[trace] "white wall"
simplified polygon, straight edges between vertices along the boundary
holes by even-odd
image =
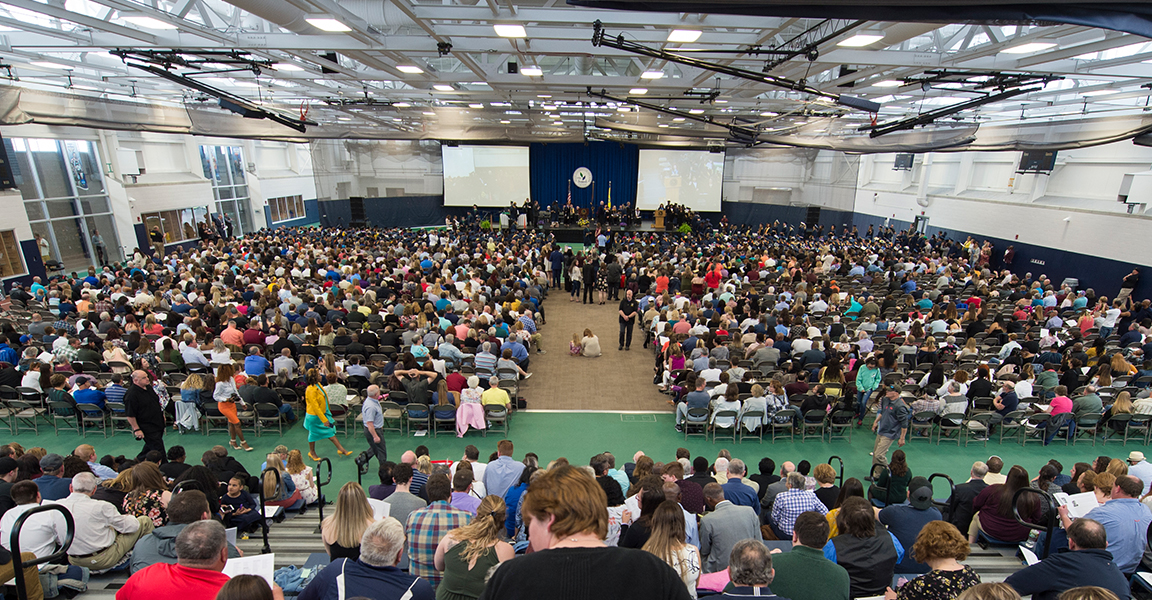
[[[932,153],[916,156],[912,171],[893,171],[894,154],[864,156],[860,165],[854,208],[859,213],[909,222],[918,215],[927,216],[931,226],[1012,240],[1143,265],[1152,265],[1152,252],[1147,251],[1145,241],[1152,225],[1152,212],[1128,215],[1126,204],[1117,200],[1125,174],[1148,171],[1152,166],[1152,150],[1127,141],[1097,147],[1059,152],[1055,169],[1050,175],[1016,173],[1020,152]],[[1130,201],[1151,202],[1146,197]]]

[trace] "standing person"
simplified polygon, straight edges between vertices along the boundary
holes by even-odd
[[[333,418],[328,407],[327,395],[323,387],[319,383],[319,375],[316,368],[308,369],[306,376],[307,386],[305,393],[306,407],[306,416],[304,422],[304,427],[308,432],[309,458],[316,462],[321,459],[315,454],[315,442],[320,440],[327,439],[332,441],[340,455],[348,456],[353,453],[344,449],[335,435],[335,430],[332,426]]]
[[[450,531],[440,539],[434,558],[435,568],[443,573],[443,578],[437,589],[437,600],[461,600],[478,598],[483,592],[486,579],[490,569],[516,556],[512,546],[500,539],[507,510],[503,498],[489,495],[482,501],[471,523],[463,527]]]
[[[630,350],[638,308],[638,304],[633,298],[633,292],[631,288],[627,288],[624,300],[620,300],[619,309],[619,322],[620,326],[619,343],[619,350]]]
[[[107,263],[107,251],[106,244],[96,228],[92,230],[91,240],[97,256],[97,261],[99,265],[103,265]]]
[[[149,235],[150,242],[153,248],[155,257],[158,260],[164,256],[165,239],[163,234],[158,226],[154,226],[150,232]]]
[[[244,438],[238,413],[237,403],[242,402],[234,380],[234,369],[231,363],[220,366],[217,370],[213,398],[217,403],[217,410],[227,418],[230,440],[230,444],[233,449],[242,449],[247,452],[253,451]]]
[[[386,445],[381,431],[384,424],[383,411],[379,400],[381,391],[378,385],[370,385],[366,391],[366,397],[362,406],[363,423],[369,452],[377,458],[379,465],[383,465],[387,460],[387,454]]]
[[[879,387],[881,380],[881,374],[875,357],[871,356],[866,359],[863,367],[858,370],[856,380],[857,391],[858,389],[856,410],[857,422],[857,427],[862,426],[863,420],[867,412],[867,404],[868,400],[874,391]]]
[[[146,371],[136,369],[131,376],[132,384],[125,394],[124,399],[126,417],[136,439],[144,441],[144,445],[136,460],[141,461],[152,449],[158,451],[163,455],[165,451],[163,440],[165,425],[164,415],[159,398],[152,386],[150,377]]]
[[[877,416],[872,426],[872,430],[877,434],[872,455],[872,464],[888,465],[887,453],[894,440],[900,448],[905,445],[907,432],[911,411],[901,396],[899,390],[894,386],[889,385],[884,390],[884,395],[881,399],[877,412]]]
[[[1134,268],[1131,272],[1124,277],[1121,284],[1119,292],[1114,301],[1122,302],[1129,297],[1138,283],[1140,274],[1138,269]]]

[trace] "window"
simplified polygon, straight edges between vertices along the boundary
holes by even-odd
[[[232,223],[231,229],[235,235],[241,235],[255,230],[251,221],[250,202],[242,152],[240,146],[200,146],[203,175],[212,182],[214,197],[216,201],[216,211]]]
[[[297,219],[306,216],[305,206],[301,195],[269,199],[269,207],[272,223],[287,221]]]
[[[24,207],[32,230],[48,243],[42,253],[43,259],[60,261],[68,270],[79,270],[89,265],[104,264],[120,260],[121,250],[108,197],[104,188],[97,146],[90,141],[23,138],[11,138],[3,141],[12,165],[14,179],[21,192]]]
[[[18,276],[26,274],[26,270],[19,245],[13,230],[9,230],[0,232],[0,278],[6,278]]]
[[[208,207],[194,207],[182,209],[140,214],[147,232],[151,232],[154,227],[158,227],[163,232],[166,244],[172,244],[199,239],[199,233],[198,224],[208,219]]]

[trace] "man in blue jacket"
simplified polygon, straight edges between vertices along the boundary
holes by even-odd
[[[1068,528],[1069,548],[1012,574],[1004,581],[1015,589],[1021,596],[1032,595],[1033,600],[1056,600],[1061,593],[1071,588],[1085,586],[1098,586],[1110,590],[1121,600],[1130,599],[1129,581],[1112,560],[1112,555],[1107,550],[1107,537],[1104,527],[1093,519],[1081,518],[1073,522]]]

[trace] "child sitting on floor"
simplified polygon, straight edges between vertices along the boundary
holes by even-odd
[[[240,531],[247,531],[254,527],[260,520],[260,516],[256,502],[245,488],[245,476],[238,474],[230,479],[227,490],[220,498],[220,506],[223,517],[223,521],[226,527],[235,527]]]

